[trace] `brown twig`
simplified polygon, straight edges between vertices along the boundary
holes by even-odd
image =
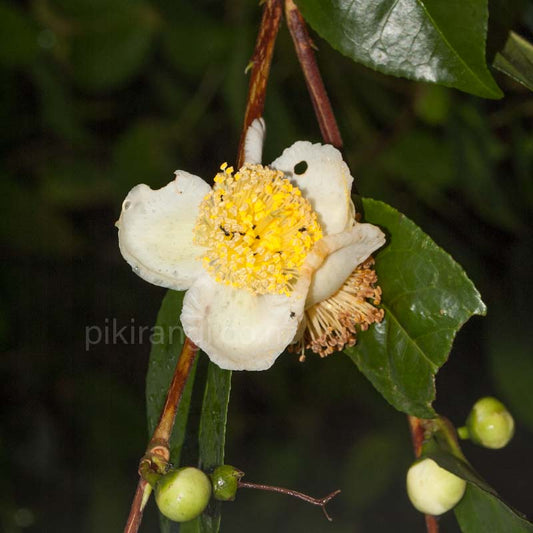
[[[169,443],[177,411],[184,387],[199,348],[186,338],[180,355],[178,359],[174,373],[158,423],[139,466],[139,473],[140,477],[125,528],[123,533],[137,533],[141,522],[145,503],[148,496],[147,491],[152,490],[147,479],[150,473],[163,474],[166,470],[170,458]]]
[[[199,348],[186,337],[181,355],[178,360],[173,378],[171,382],[162,412],[149,444],[147,450],[155,450],[162,445],[168,447],[168,441],[173,428],[176,414],[183,390],[185,384]]]
[[[141,477],[139,480],[134,498],[130,509],[130,513],[123,533],[136,533],[139,529],[142,518],[143,510],[143,502],[146,498],[146,492],[152,489],[148,482]]]
[[[420,457],[426,434],[426,425],[429,421],[412,416],[407,416],[410,429],[414,452],[416,458]],[[425,520],[427,533],[439,533],[439,525],[435,516],[425,514]]]
[[[261,117],[263,114],[267,83],[269,76],[274,47],[281,20],[282,10],[281,0],[267,0],[264,5],[264,9],[260,27],[254,51],[250,64],[251,72],[247,104],[239,147],[239,154],[237,164],[237,168],[241,167],[244,162],[244,142],[246,133],[248,128],[254,119]]]
[[[304,20],[298,8],[292,0],[285,0],[285,13],[288,27],[293,40],[298,58],[301,65],[323,139],[327,143],[339,148],[343,145],[342,138],[317,64],[314,52],[314,45],[310,37]]]
[[[290,489],[274,486],[245,482],[238,480],[238,488],[248,488],[261,490],[279,493],[297,498],[311,504],[316,505],[321,507],[327,520],[332,522],[332,518],[328,514],[325,506],[337,495],[342,491],[340,490],[336,490],[322,498],[315,498],[306,494]]]
[[[142,519],[143,510],[149,494],[150,486],[146,479],[155,473],[164,473],[169,461],[169,450],[168,443],[173,428],[177,410],[184,386],[197,353],[198,349],[190,340],[186,338],[182,352],[178,360],[175,371],[159,421],[139,466],[140,477],[125,528],[123,533],[137,533]],[[267,83],[269,75],[274,46],[279,27],[282,10],[281,0],[266,0],[260,28],[252,60],[250,83],[242,135],[239,147],[238,160],[238,168],[244,163],[244,142],[246,131],[254,119],[261,117],[263,113]]]

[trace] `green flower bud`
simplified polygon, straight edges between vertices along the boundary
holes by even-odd
[[[230,465],[223,465],[218,467],[217,467],[211,475],[214,498],[221,501],[234,501],[238,486],[238,482],[245,473]]]
[[[511,439],[514,433],[514,422],[513,418],[502,403],[493,397],[484,397],[477,401],[474,405],[466,421],[466,427],[468,431],[468,437],[475,443],[491,449],[499,449],[504,447]],[[466,432],[461,431],[460,436]]]
[[[426,458],[413,464],[408,471],[407,476],[407,491],[410,501],[416,509],[423,513],[437,516],[453,508],[462,498],[466,489],[466,482],[462,479],[442,468],[432,459]]]
[[[206,474],[197,468],[189,467],[185,467],[177,470],[172,470],[166,474],[159,480],[155,486],[155,500],[160,511],[163,515],[172,520],[178,522],[183,522],[191,520],[200,515],[206,507],[209,501],[211,493],[211,484],[209,479]]]

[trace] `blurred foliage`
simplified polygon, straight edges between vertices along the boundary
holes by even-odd
[[[3,254],[0,317],[3,422],[0,432],[1,489],[0,529],[9,533],[48,531],[120,531],[135,487],[137,462],[145,446],[144,383],[150,346],[138,327],[152,327],[164,292],[134,276],[118,254],[114,224],[127,189],[141,181],[155,187],[165,184],[177,167],[211,178],[221,162],[235,158],[248,82],[244,73],[261,13],[256,3],[244,0],[173,2],[166,0],[0,0],[0,44],[1,190],[5,206],[0,238]],[[464,445],[468,458],[509,503],[532,516],[529,482],[533,467],[526,460],[533,431],[531,381],[533,372],[527,326],[530,315],[533,195],[533,101],[526,88],[496,73],[506,98],[489,102],[448,89],[384,76],[349,61],[316,37],[319,61],[345,141],[345,153],[361,194],[385,201],[407,214],[464,266],[488,305],[488,318],[472,320],[460,334],[449,361],[437,376],[437,410],[461,425],[472,403],[481,395],[499,395],[516,415],[517,435],[507,449],[497,453]],[[344,491],[330,506],[335,532],[423,530],[422,519],[409,505],[404,489],[404,475],[412,455],[405,418],[390,408],[344,355],[300,364],[286,356],[268,373],[235,373],[228,425],[227,461],[245,471],[247,480],[288,486],[319,495],[338,487]],[[295,139],[319,140],[319,133],[286,29],[281,29],[265,110],[269,132],[264,160],[270,161]],[[224,531],[332,531],[319,510],[280,496],[241,491],[235,502],[223,505]],[[513,29],[531,41],[533,11],[529,5]],[[142,530],[157,531],[157,518],[150,506]],[[86,347],[87,335],[101,332],[102,340]],[[442,531],[456,531],[453,519],[443,518]],[[124,326],[123,338],[112,334]]]

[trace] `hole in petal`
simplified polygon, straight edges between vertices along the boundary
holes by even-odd
[[[302,175],[303,174],[307,171],[308,167],[308,165],[306,161],[301,161],[295,165],[294,168],[294,173],[298,175]]]

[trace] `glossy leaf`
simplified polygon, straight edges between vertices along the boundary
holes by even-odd
[[[184,334],[179,321],[184,292],[168,291],[162,303],[152,335],[152,347],[147,377],[146,395],[149,434],[153,432],[158,421],[184,340]],[[231,372],[222,369],[209,362],[198,433],[199,447],[199,467],[207,472],[218,465],[223,464],[226,426],[231,380]],[[179,465],[181,452],[185,437],[196,367],[196,362],[186,384],[179,406],[170,443],[171,464]],[[218,532],[220,521],[220,505],[212,502],[203,514],[195,520],[179,525],[161,517],[162,532],[167,533],[177,531],[192,533],[192,532],[213,533]]]
[[[219,465],[223,464],[227,417],[227,412],[231,386],[231,371],[221,369],[217,365],[209,363],[208,373],[203,402],[199,433],[200,467],[208,471]]]
[[[510,32],[504,47],[500,52],[496,54],[494,61],[494,67],[506,74],[520,83],[533,90],[533,44],[529,42],[514,32]]]
[[[468,482],[465,495],[461,501],[454,510],[463,533],[498,533],[503,532],[510,533],[533,532],[533,525],[518,513],[505,504],[500,498],[497,492],[466,462],[453,455],[442,450],[437,450],[423,455],[433,459],[443,468]]]
[[[455,515],[463,533],[477,533],[481,532],[486,533],[529,533],[533,532],[533,525],[509,507],[494,495],[487,492],[475,485],[468,483],[464,497],[454,509]]]
[[[482,490],[497,497],[497,493],[472,467],[466,460],[463,460],[450,453],[438,449],[429,453],[423,453],[423,457],[428,457],[432,459],[442,468],[450,472],[476,486]]]
[[[149,435],[153,433],[159,419],[178,358],[181,353],[184,340],[183,331],[179,320],[184,293],[169,290],[163,300],[151,337],[152,346],[146,381],[147,418]],[[178,409],[174,426],[170,441],[170,455],[172,464],[179,465],[181,452],[184,441],[194,380],[196,364],[195,363],[187,380]],[[161,515],[161,528],[163,532],[170,532],[174,524]]]
[[[393,2],[388,0],[299,0],[298,5],[313,28],[336,49],[354,60],[386,74],[406,77],[410,79],[433,82],[489,98],[500,98],[503,94],[492,78],[485,61],[485,47],[488,15],[487,0],[473,0],[466,2],[459,0],[450,0],[446,2],[439,0],[402,0]]]
[[[486,309],[477,290],[462,268],[426,234],[405,216],[386,204],[366,198],[363,202],[366,221],[379,225],[387,234],[387,246],[376,255],[376,269],[383,292],[382,306],[386,313],[382,323],[370,327],[368,331],[360,333],[358,343],[345,351],[377,389],[396,409],[418,417],[429,418],[434,417],[435,413],[431,405],[435,397],[435,375],[447,359],[455,336],[460,327],[474,314],[484,314]]]
[[[221,369],[213,363],[209,363],[207,378],[203,400],[199,431],[199,467],[208,473],[217,466],[224,464],[224,456],[227,413],[231,384],[231,371]],[[193,521],[183,524],[180,529],[180,533],[217,533],[220,527],[221,503],[212,500],[203,514]]]

